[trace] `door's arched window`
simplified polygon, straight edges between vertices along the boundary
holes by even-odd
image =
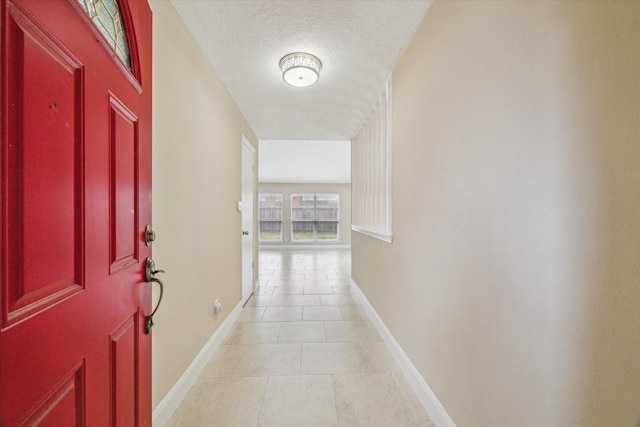
[[[115,51],[120,59],[131,69],[131,61],[128,41],[120,9],[116,0],[78,0],[80,4],[88,14]]]

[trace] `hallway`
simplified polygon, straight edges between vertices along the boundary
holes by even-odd
[[[171,420],[169,426],[211,427],[288,426],[302,427],[323,426],[355,426],[419,427],[434,426],[389,353],[361,303],[351,291],[351,250],[315,249],[290,250],[260,249],[260,288],[247,303],[241,316]]]

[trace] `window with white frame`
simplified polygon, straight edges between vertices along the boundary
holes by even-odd
[[[292,240],[297,241],[319,241],[338,240],[339,220],[339,194],[291,194],[291,214]]]
[[[283,196],[279,193],[259,193],[259,241],[282,241],[282,208]]]
[[[367,118],[363,123],[358,133],[352,142],[352,230],[361,233],[371,236],[389,243],[392,243],[391,214],[391,76],[381,93],[376,100]]]

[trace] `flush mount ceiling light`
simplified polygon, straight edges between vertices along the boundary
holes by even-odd
[[[318,80],[320,71],[322,67],[322,63],[318,58],[311,54],[298,52],[285,55],[280,61],[279,65],[282,72],[284,81],[293,86],[298,87],[304,87],[312,85]]]

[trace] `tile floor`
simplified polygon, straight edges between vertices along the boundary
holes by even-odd
[[[260,287],[246,305],[240,318],[170,421],[168,426],[247,427],[331,427],[417,427],[434,426],[389,353],[357,297],[351,291],[350,251],[326,249],[286,250],[260,249]]]

